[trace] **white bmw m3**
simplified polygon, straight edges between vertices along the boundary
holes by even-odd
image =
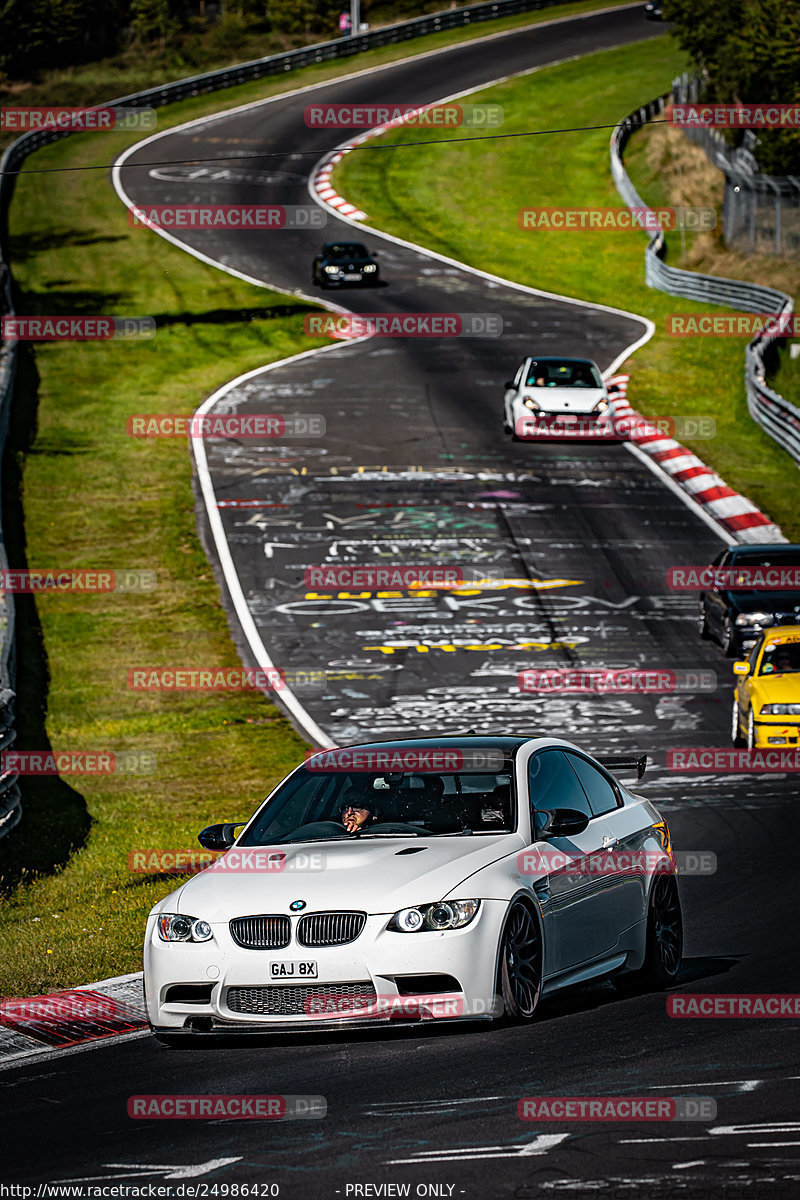
[[[674,856],[666,824],[652,805],[620,784],[610,770],[644,770],[646,758],[596,760],[568,742],[550,738],[464,736],[377,743],[318,752],[281,782],[248,822],[213,825],[200,834],[201,845],[224,854],[157,904],[148,918],[144,955],[146,1001],[152,1031],[167,1044],[225,1033],[373,1026],[379,1022],[496,1019],[526,1022],[534,1019],[541,998],[575,983],[610,975],[624,987],[666,987],[676,980],[682,959],[682,922]]]

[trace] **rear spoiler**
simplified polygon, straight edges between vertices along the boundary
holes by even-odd
[[[614,771],[636,770],[637,774],[637,779],[642,779],[645,773],[647,765],[647,755],[643,754],[637,757],[622,755],[598,757],[597,761],[609,770]]]

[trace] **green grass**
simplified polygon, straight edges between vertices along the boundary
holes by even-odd
[[[403,149],[353,152],[337,167],[336,189],[367,213],[371,225],[517,282],[643,313],[656,323],[657,333],[627,365],[632,377],[629,392],[632,405],[649,416],[706,415],[717,421],[715,438],[686,444],[781,525],[788,538],[800,539],[800,497],[794,462],[748,416],[743,384],[744,340],[672,338],[663,333],[668,313],[708,311],[702,306],[649,290],[644,283],[644,234],[619,231],[568,232],[519,229],[518,211],[533,206],[621,206],[609,171],[609,129],[483,141],[473,140],[468,130],[437,133],[437,145],[424,145],[431,133],[407,128],[379,141],[412,143]],[[661,38],[541,70],[474,94],[471,101],[500,103],[506,112],[502,133],[549,131],[568,127],[611,125],[664,89],[687,62],[669,39]],[[643,198],[657,204],[665,199],[658,178],[664,164],[649,161],[645,133],[630,146],[625,162]],[[749,269],[765,283],[776,279],[774,263],[752,261]],[[789,291],[800,281],[791,267],[784,267],[780,279]],[[679,262],[679,234],[669,236],[670,262]]]
[[[237,373],[312,346],[302,330],[302,316],[313,307],[235,280],[202,264],[145,230],[128,228],[125,211],[104,177],[88,170],[55,177],[21,176],[11,212],[12,259],[21,296],[18,310],[27,313],[112,313],[156,316],[158,334],[149,340],[42,344],[23,355],[6,480],[6,531],[13,564],[33,566],[155,569],[159,584],[153,593],[38,597],[19,601],[19,747],[28,749],[148,751],[156,755],[156,773],[24,781],[22,823],[2,844],[3,905],[0,920],[0,994],[32,994],[138,968],[144,916],[171,882],[129,874],[126,855],[135,847],[192,847],[198,829],[214,820],[247,816],[275,782],[302,757],[304,743],[261,693],[136,693],[126,687],[129,666],[235,666],[237,660],[213,575],[196,535],[189,453],[185,440],[137,440],[126,435],[126,418],[140,412],[191,413],[204,396]],[[66,140],[36,155],[38,167],[106,163],[131,137],[107,135]]]

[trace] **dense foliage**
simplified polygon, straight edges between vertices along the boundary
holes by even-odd
[[[672,22],[677,40],[707,80],[707,99],[714,101],[767,102],[796,105],[800,110],[800,5],[794,0],[695,0],[664,0],[664,18]],[[800,129],[759,132],[756,153],[762,172],[781,175],[800,173]]]

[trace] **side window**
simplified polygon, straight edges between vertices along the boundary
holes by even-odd
[[[586,760],[575,754],[566,754],[567,759],[575,772],[588,798],[594,816],[599,816],[614,810],[618,807],[617,794],[612,784],[607,777]]]
[[[726,559],[730,553],[728,550],[724,550],[720,552],[712,562],[712,566],[721,566]]]
[[[593,815],[587,797],[578,779],[562,751],[553,749],[541,751],[531,757],[528,767],[529,790],[532,807],[532,823],[536,835],[546,820],[543,814],[558,808],[573,809],[585,814],[590,820]]]

